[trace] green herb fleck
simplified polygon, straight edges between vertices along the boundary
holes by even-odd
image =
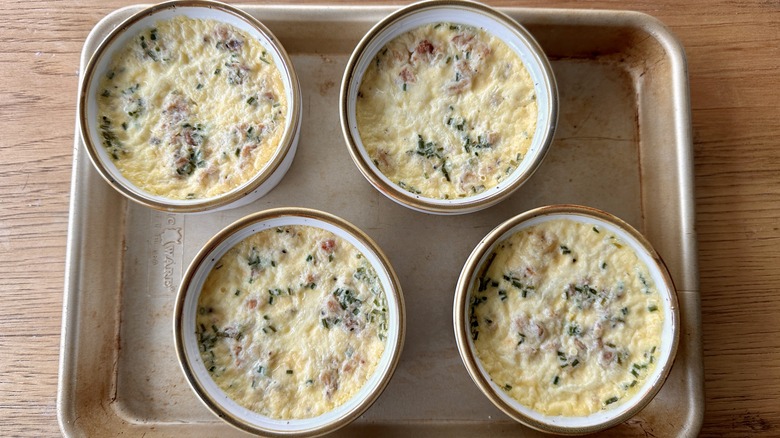
[[[418,189],[405,183],[404,181],[398,181],[398,186],[414,194],[421,194],[422,192]]]

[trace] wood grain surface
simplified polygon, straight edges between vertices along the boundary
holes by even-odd
[[[703,328],[706,411],[702,436],[780,436],[780,4],[777,0],[733,1],[685,0],[670,2],[632,0],[604,1],[529,0],[488,2],[495,5],[613,9],[628,9],[646,12],[665,22],[685,46],[689,65],[695,159],[696,225],[698,234]],[[73,137],[79,54],[90,29],[107,13],[130,2],[89,0],[81,1],[0,1],[0,157],[0,416],[0,436],[59,436],[55,403],[56,396]]]

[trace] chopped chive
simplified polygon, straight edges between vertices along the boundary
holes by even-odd
[[[446,168],[446,158],[441,165],[441,170],[445,177],[448,182],[451,182],[450,176],[448,171]]]
[[[553,385],[557,385],[559,381],[559,376],[556,375],[553,380]]]
[[[614,396],[605,401],[605,405],[608,405],[614,403],[618,401],[618,397],[616,396]]]
[[[655,305],[652,305],[648,306],[648,311],[653,312],[657,311],[658,309],[659,308]]]
[[[293,370],[289,369],[287,371],[286,369],[286,374],[290,375],[293,374]]]

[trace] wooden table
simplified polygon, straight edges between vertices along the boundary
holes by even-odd
[[[689,64],[694,139],[696,202],[703,324],[706,409],[702,436],[780,435],[780,5],[777,1],[731,1],[689,0],[685,2],[527,0],[489,2],[502,5],[639,10],[663,20],[685,45]],[[2,166],[0,170],[0,332],[0,436],[58,436],[55,404],[60,337],[63,282],[79,54],[89,30],[107,13],[130,2],[110,1],[57,2],[4,0],[0,9],[0,110]]]

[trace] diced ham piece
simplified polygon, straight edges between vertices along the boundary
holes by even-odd
[[[431,42],[426,39],[419,42],[410,56],[410,60],[413,65],[417,65],[421,63],[429,63],[434,57],[435,48]]]
[[[416,82],[416,78],[414,73],[408,66],[404,66],[399,73],[399,76],[404,83],[412,83]]]
[[[329,254],[333,253],[336,243],[334,239],[327,239],[322,242],[321,242],[320,246],[322,250]]]

